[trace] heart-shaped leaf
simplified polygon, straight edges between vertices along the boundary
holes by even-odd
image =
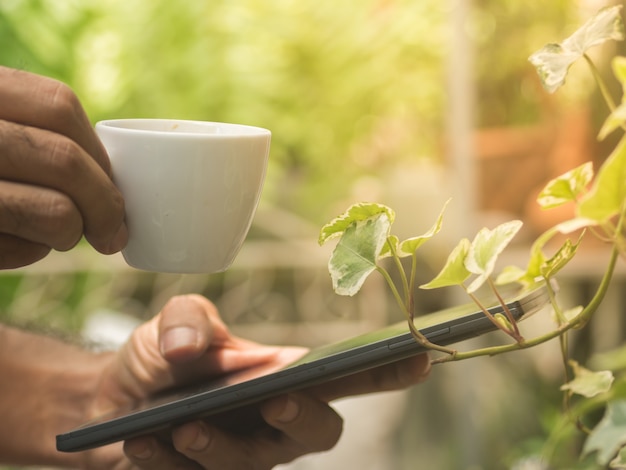
[[[467,239],[463,237],[457,245],[454,250],[450,253],[444,266],[435,278],[429,282],[420,286],[423,289],[431,289],[462,284],[471,274],[465,266],[465,260],[469,251],[471,242]]]
[[[330,239],[341,236],[346,229],[356,222],[365,220],[380,213],[385,213],[391,225],[395,218],[395,212],[390,208],[382,204],[361,202],[351,206],[341,215],[337,217],[322,227],[318,241],[320,246]]]
[[[566,265],[568,264],[570,260],[574,257],[582,239],[583,234],[582,233],[575,245],[568,238],[564,243],[552,257],[544,262],[540,268],[541,273],[544,278],[547,279],[551,278]]]
[[[546,209],[556,207],[571,201],[576,201],[580,194],[586,190],[587,186],[593,178],[593,167],[591,162],[588,162],[555,178],[548,183],[538,196],[537,201],[542,208]]]
[[[573,380],[561,386],[561,391],[568,391],[572,394],[578,394],[590,398],[606,392],[610,389],[614,379],[612,372],[607,370],[595,372],[588,369],[580,365],[574,360],[569,361],[575,376]]]
[[[610,463],[609,468],[614,469],[626,469],[626,448],[622,447],[624,448],[621,448],[618,454]]]
[[[376,263],[389,234],[391,224],[387,212],[382,212],[363,220],[352,221],[346,228],[342,230],[342,235],[330,258],[328,266],[335,292],[340,295],[352,296],[358,292],[366,279],[376,268]]]
[[[412,256],[419,247],[429,240],[441,230],[444,212],[450,200],[448,200],[444,205],[437,219],[437,220],[429,230],[420,236],[410,238],[405,240],[398,245],[397,253],[399,257],[403,257]]]
[[[470,293],[476,291],[487,279],[492,274],[496,264],[497,259],[500,254],[506,247],[522,226],[522,222],[518,220],[514,220],[502,224],[492,230],[485,228],[481,229],[475,237],[470,246],[465,262],[465,266],[469,272],[479,275],[467,288]]]
[[[626,57],[619,56],[612,59],[612,68],[615,76],[622,86],[622,103],[615,109],[611,113],[607,118],[599,132],[598,139],[602,140],[619,127],[623,127],[626,122]]]
[[[582,199],[578,207],[578,215],[583,218],[591,219],[601,223],[609,219],[623,210],[623,205],[626,198],[626,137],[623,137],[615,149],[601,167],[593,184],[591,189]]]
[[[615,400],[608,403],[604,416],[588,437],[583,448],[583,454],[586,455],[595,451],[597,452],[597,462],[601,465],[606,466],[622,447],[626,446],[626,400]]]
[[[525,271],[520,268],[513,266],[506,267],[498,277],[496,283],[499,284],[506,284],[512,282],[518,282],[528,285],[535,283],[538,278],[555,273],[565,265],[561,262],[569,261],[573,255],[571,251],[573,246],[568,239],[565,243],[569,248],[562,247],[558,250],[563,252],[558,256],[554,255],[551,262],[544,253],[543,249],[548,242],[557,234],[568,234],[587,227],[597,225],[597,221],[578,217],[563,222],[543,233],[533,244],[530,251],[530,258]],[[553,263],[553,267],[549,268],[547,263]],[[564,256],[569,252],[571,256]],[[557,266],[557,260],[560,260]]]
[[[564,84],[570,66],[577,60],[582,57],[589,48],[603,43],[608,40],[624,40],[624,29],[620,14],[621,5],[611,7],[604,8],[591,18],[569,37],[559,44],[553,43],[545,46],[530,56],[529,60],[536,68],[545,89],[551,93],[555,91]]]

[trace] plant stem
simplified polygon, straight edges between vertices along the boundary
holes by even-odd
[[[552,284],[551,284],[549,279],[546,279],[546,286],[550,302],[554,310],[559,326],[567,322],[567,320],[556,298],[556,293],[553,288]]]
[[[527,339],[520,343],[489,347],[465,352],[458,352],[453,356],[446,356],[438,358],[432,361],[433,364],[463,360],[483,356],[493,356],[517,350],[530,348],[544,343],[561,335],[573,328],[577,328],[582,324],[586,323],[596,311],[603,299],[610,284],[617,260],[620,251],[614,246],[612,250],[607,269],[594,296],[584,309],[573,319],[561,325],[556,329],[544,334],[531,339]]]
[[[411,317],[414,318],[415,314],[415,283],[417,267],[417,256],[415,252],[411,255],[411,269],[409,283],[409,299],[408,308],[411,313]]]
[[[564,378],[564,383],[568,383],[571,379],[569,364],[569,349],[568,332],[565,332],[559,336],[559,343],[563,368]],[[561,308],[556,298],[556,294],[549,279],[546,279],[546,285],[551,304],[554,310],[557,321],[559,326],[566,324],[567,320],[563,313]],[[571,415],[570,398],[570,393],[566,390],[563,395],[563,410],[569,415]]]
[[[616,109],[616,105],[608,90],[608,88],[599,71],[597,67],[588,55],[585,53],[583,56],[590,68],[593,76],[608,107],[611,112],[612,112]],[[621,126],[624,127],[624,125]]]
[[[513,316],[510,310],[498,291],[491,277],[488,277],[488,283],[490,287],[496,296],[502,307],[504,311],[507,318],[514,329],[514,333],[513,337],[518,341],[523,341],[523,337],[521,336],[517,322]]]
[[[408,315],[409,313],[392,279],[388,272],[382,267],[377,265],[376,267],[377,271],[381,274],[389,286],[396,301],[402,310],[405,315]]]
[[[568,332],[564,332],[559,338],[560,348],[564,373],[564,383],[570,383],[571,378],[568,361],[569,357],[568,336]],[[569,390],[563,390],[563,409],[566,415],[570,416],[570,420],[575,421],[572,414],[570,401],[571,395]]]
[[[558,444],[567,428],[572,423],[570,415],[563,417],[557,424],[553,426],[542,451],[543,458],[549,463],[555,454]],[[605,406],[607,402],[614,398],[615,391],[612,389],[605,393],[585,400],[578,401],[571,409],[571,413],[580,416],[586,415]]]
[[[414,323],[413,318],[407,307],[403,302],[401,297],[389,273],[383,268],[379,266],[375,266],[379,273],[383,276],[390,288],[398,304],[406,317],[410,331],[417,342],[426,348],[443,352],[450,356],[456,355],[457,351],[453,349],[438,345],[429,341],[416,327]]]
[[[508,329],[495,319],[494,315],[483,305],[476,295],[472,293],[467,292],[467,288],[462,284],[461,285],[466,291],[470,297],[482,311],[484,314],[497,328],[516,340],[517,343],[521,343],[525,340],[513,330]]]
[[[587,323],[600,304],[608,287],[615,267],[616,261],[620,253],[620,244],[616,241],[613,246],[607,269],[600,285],[594,296],[589,303],[578,316],[571,321],[575,324],[572,326],[577,328]],[[622,212],[618,221],[616,233],[621,233],[623,226],[625,213]]]
[[[410,317],[413,318],[413,313],[409,306],[410,302],[410,288],[407,279],[405,271],[400,259],[397,254],[395,245],[390,242],[390,238],[388,238],[387,241],[392,257],[397,268],[401,278],[405,296],[404,304],[408,309]]]

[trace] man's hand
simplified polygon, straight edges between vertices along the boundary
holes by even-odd
[[[252,435],[238,436],[201,421],[186,423],[172,432],[172,445],[166,445],[153,436],[136,438],[124,444],[125,457],[119,444],[83,453],[83,467],[91,469],[203,469],[236,470],[245,468],[269,469],[305,454],[329,449],[335,445],[342,431],[342,419],[327,403],[339,397],[404,388],[424,380],[429,370],[429,360],[425,354],[414,358],[361,373],[302,391],[274,398],[261,404],[259,409],[268,426]],[[109,410],[146,397],[160,390],[189,382],[192,378],[207,377],[259,366],[279,368],[297,359],[306,352],[304,348],[264,346],[231,335],[219,316],[213,304],[202,297],[194,295],[173,298],[157,317],[137,329],[128,343],[110,362],[101,376],[100,387],[87,418],[92,418]]]
[[[127,233],[124,221],[124,203],[121,195],[111,180],[111,170],[107,154],[95,133],[76,95],[62,82],[0,66],[0,269],[14,268],[32,263],[46,256],[51,249],[62,251],[70,250],[83,236],[100,252],[110,254],[118,251],[127,243]]]

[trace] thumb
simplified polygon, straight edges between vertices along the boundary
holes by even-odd
[[[198,358],[207,350],[213,336],[213,331],[210,318],[212,312],[215,308],[212,303],[202,297],[194,295],[172,297],[160,312],[159,327],[159,345],[162,356],[169,362],[173,363],[186,362]]]
[[[96,400],[93,417],[111,409],[111,403],[117,407],[125,405],[130,400],[142,399],[155,392],[183,382],[190,376],[197,376],[197,368],[172,368],[172,362],[192,361],[204,353],[214,335],[209,315],[216,314],[215,306],[201,296],[173,297],[165,306],[160,314],[137,328],[130,339],[118,352],[103,377],[100,388],[102,397]]]

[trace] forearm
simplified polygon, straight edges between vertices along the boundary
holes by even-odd
[[[89,412],[88,408],[92,401],[106,356],[99,356],[56,340],[0,325],[0,462],[19,464],[74,466],[75,455],[57,453],[55,449],[55,435],[82,423]]]

